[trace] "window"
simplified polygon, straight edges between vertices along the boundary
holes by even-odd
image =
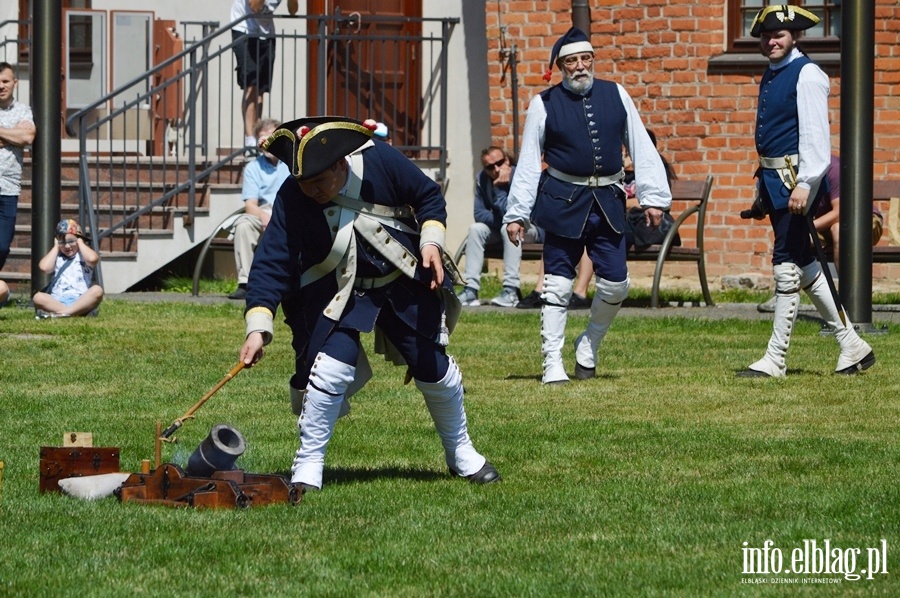
[[[840,52],[841,10],[842,0],[794,1],[795,5],[801,6],[818,16],[820,20],[819,24],[805,32],[801,42],[803,49],[809,52]],[[739,53],[755,53],[759,52],[758,39],[750,36],[750,31],[754,18],[760,9],[771,4],[784,3],[767,0],[728,0],[728,51]]]
[[[33,9],[31,0],[19,0],[19,60],[20,64],[26,64],[30,62],[30,56],[32,39]],[[62,0],[61,4],[61,8],[78,8],[89,9],[91,4],[91,0]]]

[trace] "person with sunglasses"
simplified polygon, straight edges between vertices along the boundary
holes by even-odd
[[[597,350],[628,292],[629,282],[626,260],[624,174],[622,152],[623,144],[634,162],[637,194],[649,226],[658,226],[671,203],[671,194],[662,160],[647,133],[631,97],[621,85],[593,77],[594,50],[586,34],[573,26],[552,47],[550,68],[543,78],[550,82],[554,63],[562,71],[563,81],[534,96],[529,105],[524,128],[520,160],[510,191],[507,212],[503,219],[510,241],[521,242],[531,222],[545,231],[541,326],[544,384],[560,384],[569,381],[562,359],[568,305],[572,297],[576,267],[586,249],[592,262],[596,287],[587,328],[575,341],[575,378],[582,379],[595,377]]]
[[[481,152],[483,168],[475,177],[474,220],[468,230],[463,277],[465,286],[457,296],[463,306],[481,306],[479,298],[480,282],[486,244],[490,242],[502,242],[504,267],[501,294],[490,301],[491,305],[506,307],[515,307],[521,298],[520,287],[520,268],[522,253],[522,246],[509,240],[503,220],[507,207],[507,197],[515,168],[510,163],[509,158],[503,149],[492,145]],[[531,226],[525,233],[525,242],[542,242],[541,230]]]
[[[87,244],[81,228],[74,219],[59,221],[56,228],[54,245],[39,263],[40,270],[46,273],[53,273],[50,283],[33,297],[37,319],[76,316],[94,315],[104,296],[104,292],[101,286],[95,283],[93,273],[100,260],[100,255]]]

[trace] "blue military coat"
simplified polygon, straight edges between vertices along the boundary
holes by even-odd
[[[337,209],[334,203],[320,204],[304,194],[295,179],[285,180],[275,199],[272,217],[255,255],[248,282],[247,310],[262,306],[275,313],[279,304],[283,307],[286,321],[293,333],[293,345],[297,358],[296,374],[291,383],[296,389],[305,387],[311,363],[330,332],[337,326],[348,327],[365,332],[372,330],[380,309],[390,308],[408,325],[427,338],[437,339],[441,332],[442,303],[439,295],[428,288],[433,272],[417,265],[414,278],[400,277],[388,286],[368,291],[354,291],[340,317],[335,319],[325,317],[323,312],[338,290],[336,275],[326,275],[301,288],[300,281],[302,274],[325,259],[331,250],[335,232],[328,224],[327,211]],[[383,206],[401,207],[407,205],[413,208],[414,215],[400,220],[413,231],[419,231],[422,223],[433,220],[446,225],[446,204],[438,185],[402,154],[388,144],[378,142],[362,150],[364,173],[360,195],[362,201]],[[374,277],[390,273],[396,268],[356,233],[357,253],[357,276]],[[388,229],[392,239],[407,248],[412,255],[419,256],[419,236],[396,229]],[[452,289],[449,277],[445,277],[445,285]]]

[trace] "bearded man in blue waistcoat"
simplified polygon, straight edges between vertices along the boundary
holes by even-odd
[[[761,79],[756,124],[755,139],[759,160],[759,209],[754,211],[756,218],[767,212],[774,232],[773,265],[776,292],[773,331],[764,357],[738,373],[739,377],[784,377],[787,371],[786,356],[799,306],[801,288],[805,291],[821,315],[835,331],[834,335],[840,346],[840,353],[835,371],[839,374],[854,374],[875,364],[875,356],[870,346],[860,338],[850,322],[843,321],[820,265],[812,254],[808,214],[815,211],[826,190],[824,179],[830,166],[831,150],[828,110],[829,81],[827,75],[796,46],[803,31],[817,25],[819,18],[807,10],[789,5],[771,5],[758,11],[751,28],[751,35],[760,38],[760,52],[769,59],[770,65]]]
[[[594,269],[596,288],[587,329],[575,340],[575,378],[584,379],[596,376],[597,350],[628,292],[629,282],[626,260],[624,176],[622,150],[625,146],[634,163],[637,191],[649,226],[658,226],[672,201],[664,165],[645,129],[631,97],[620,84],[593,77],[593,47],[584,32],[573,27],[555,43],[551,53],[550,68],[543,78],[550,82],[554,63],[562,70],[564,81],[531,98],[526,118],[520,158],[509,195],[505,222],[510,239],[518,243],[530,223],[545,230],[542,323],[543,384],[560,384],[569,381],[562,359],[568,303],[572,295],[576,266],[586,247]],[[542,160],[548,166],[542,172]]]
[[[424,398],[442,443],[450,473],[484,485],[501,479],[497,471],[473,446],[468,433],[460,369],[445,349],[459,309],[449,274],[443,269],[446,203],[438,185],[390,144],[370,139],[377,124],[336,117],[312,117],[283,124],[260,146],[288,164],[293,177],[286,180],[276,195],[271,220],[254,257],[248,280],[245,315],[247,336],[239,357],[248,366],[261,359],[264,345],[272,341],[274,315],[280,303],[292,332],[297,368],[291,380],[291,400],[298,419],[300,446],[293,461],[291,482],[312,490],[322,488],[325,452],[338,418],[349,409],[348,398],[372,375],[360,343],[360,333],[376,331],[375,347],[399,365],[404,364]]]

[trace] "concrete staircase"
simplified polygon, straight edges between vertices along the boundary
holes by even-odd
[[[186,193],[177,194],[164,206],[156,208],[94,245],[101,255],[101,270],[106,293],[124,293],[134,285],[202,243],[215,232],[220,222],[243,206],[240,195],[242,164],[238,162],[219,170],[208,180],[197,184],[197,196],[193,220],[189,216]],[[148,169],[142,157],[111,157],[103,168],[92,169],[93,200],[98,212],[98,228],[103,231],[186,179],[186,164],[173,161],[163,169]],[[9,257],[0,276],[17,292],[29,292],[31,283],[32,239],[32,186],[30,161],[26,159],[16,224],[16,232]],[[60,199],[61,218],[78,218],[78,158],[74,156],[62,157]],[[49,248],[38,248],[39,259]],[[88,223],[82,222],[82,228],[88,228]]]

